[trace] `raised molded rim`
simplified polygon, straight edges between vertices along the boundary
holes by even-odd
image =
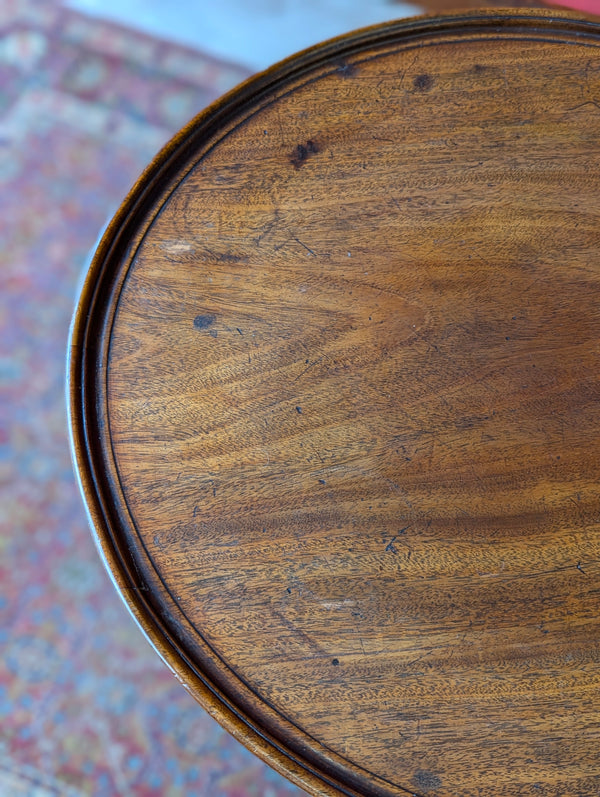
[[[97,548],[115,587],[145,636],[183,685],[213,717],[249,749],[307,792],[317,795],[394,795],[415,793],[379,779],[324,748],[265,705],[233,674],[219,678],[219,661],[212,661],[208,647],[197,661],[183,655],[181,645],[152,599],[152,593],[167,592],[150,566],[144,567],[125,543],[123,530],[132,525],[120,488],[107,432],[104,380],[113,314],[126,269],[123,264],[142,238],[152,218],[153,197],[158,184],[162,196],[181,179],[180,168],[189,163],[192,153],[206,148],[214,138],[288,83],[324,66],[346,69],[344,59],[376,45],[384,52],[392,46],[422,46],[422,39],[465,38],[471,33],[484,37],[523,36],[599,46],[600,24],[566,11],[509,9],[478,11],[437,17],[419,17],[366,28],[312,47],[245,81],[195,117],[156,156],[134,186],[103,233],[84,280],[70,330],[67,367],[67,398],[71,451],[76,474]]]

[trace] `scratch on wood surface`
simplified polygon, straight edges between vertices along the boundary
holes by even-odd
[[[356,605],[356,601],[349,599],[345,599],[341,601],[325,601],[321,602],[321,606],[326,609],[341,609]]]
[[[564,116],[565,115],[570,112],[574,111],[589,105],[593,106],[599,110],[600,110],[600,102],[594,99],[592,99],[566,109]]]
[[[310,253],[311,256],[316,257],[316,254],[314,250],[313,250],[304,243],[298,238],[294,236],[293,235],[293,240],[294,240],[303,247],[306,251]]]
[[[309,370],[321,362],[325,357],[325,355],[322,355],[322,356],[313,362],[308,365],[299,375],[295,377],[293,381],[295,382],[296,381],[306,374]]]

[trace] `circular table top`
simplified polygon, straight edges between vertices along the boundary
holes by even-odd
[[[565,15],[513,11],[404,21],[362,31],[312,49],[251,80],[196,118],[152,163],[109,226],[89,271],[73,327],[70,369],[71,420],[77,465],[100,547],[117,586],[157,650],[200,702],[255,752],[314,795],[560,796],[600,794],[599,716],[600,542],[600,26]]]

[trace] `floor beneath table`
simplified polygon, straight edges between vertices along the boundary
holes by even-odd
[[[86,13],[97,15],[191,46],[225,59],[246,65],[254,70],[263,69],[291,54],[318,42],[360,27],[421,13],[418,5],[396,0],[260,0],[220,0],[216,3],[209,3],[204,0],[176,0],[167,4],[162,0],[69,0],[68,5]]]

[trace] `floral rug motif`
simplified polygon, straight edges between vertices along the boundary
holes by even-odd
[[[205,105],[247,76],[245,69],[112,24],[92,20],[49,1],[5,0],[0,4],[0,796],[6,797],[130,796],[290,797],[301,793],[225,733],[180,686],[142,636],[119,599],[96,553],[71,467],[66,426],[64,392],[65,355],[69,324],[80,277],[99,233],[145,165],[168,138]]]

